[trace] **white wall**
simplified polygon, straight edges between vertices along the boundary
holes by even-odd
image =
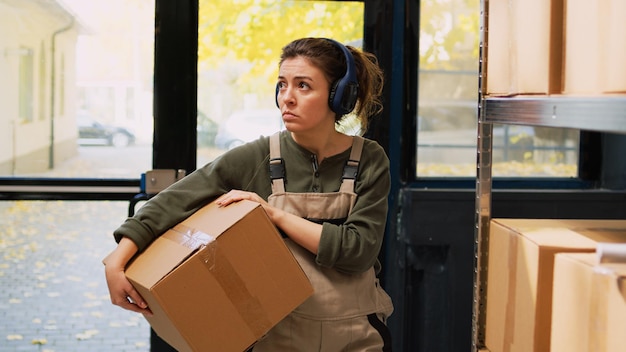
[[[53,2],[44,2],[24,0],[0,4],[0,75],[0,139],[0,164],[10,164],[13,158],[26,158],[50,147],[51,135],[50,128],[52,42],[53,33],[69,24],[72,17]],[[75,91],[75,49],[77,37],[77,26],[56,36],[55,59],[55,143],[66,143],[77,138],[77,131],[73,116],[75,115],[74,97]],[[19,63],[24,47],[33,51],[33,112],[32,121],[19,120]],[[65,74],[61,75],[62,64]],[[63,155],[58,156],[63,159]]]

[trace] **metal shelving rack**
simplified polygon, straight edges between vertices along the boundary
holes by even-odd
[[[493,123],[547,127],[568,128],[593,131],[626,134],[626,95],[606,95],[590,97],[544,96],[490,97],[486,96],[483,82],[486,82],[488,30],[487,25],[489,0],[481,0],[480,60],[479,73],[479,100],[477,148],[477,163],[475,229],[475,254],[472,347],[473,352],[485,347],[485,324],[488,246],[491,216]]]

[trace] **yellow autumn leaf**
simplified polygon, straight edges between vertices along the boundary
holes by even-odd
[[[76,335],[76,338],[79,340],[84,340],[91,339],[91,338],[99,333],[99,331],[95,329],[90,329],[92,330],[87,330],[84,332]]]
[[[39,338],[37,339],[33,339],[31,342],[31,344],[36,345],[43,345],[47,344],[47,339],[43,338]]]

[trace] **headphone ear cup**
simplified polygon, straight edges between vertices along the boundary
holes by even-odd
[[[332,111],[341,116],[349,114],[354,108],[358,99],[358,82],[356,74],[356,68],[354,58],[349,49],[342,44],[334,40],[326,38],[326,39],[342,51],[345,57],[346,63],[346,71],[343,77],[342,77],[333,83],[329,92],[329,105]]]
[[[342,116],[350,113],[355,107],[358,96],[358,83],[349,81],[344,77],[333,84],[329,93],[329,105],[332,111]]]
[[[336,109],[338,105],[337,104],[335,100],[336,100],[336,95],[339,82],[340,81],[335,81],[331,86],[329,93],[329,98],[328,103],[332,111],[337,112]]]
[[[343,115],[350,113],[356,106],[356,102],[358,98],[358,83],[354,82],[349,82],[343,86],[342,90],[341,99],[339,108]]]

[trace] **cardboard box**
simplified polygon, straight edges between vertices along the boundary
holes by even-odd
[[[609,93],[626,93],[626,39],[626,1],[620,0],[605,0],[599,1],[577,0],[566,0],[565,9],[565,31],[564,94],[587,95],[593,95]]]
[[[530,94],[537,94],[541,95],[561,93],[562,89],[563,29],[563,0],[489,0],[488,5],[488,30],[485,37],[487,54],[486,71],[486,94],[494,96],[504,96]]]
[[[626,220],[553,220],[531,219],[493,219],[490,226],[487,281],[485,345],[491,352],[545,352],[550,350],[550,334],[552,322],[552,292],[554,257],[557,253],[570,252],[586,252],[593,253],[599,242],[617,243],[626,241]]]
[[[624,350],[624,334],[626,327],[626,264],[605,264],[599,265],[595,254],[568,253],[556,255],[554,272],[554,278],[551,345],[551,351],[586,352],[590,351],[605,352],[616,352]]]
[[[219,207],[213,203],[204,207],[158,238],[127,267],[126,276],[148,303],[155,316],[146,318],[157,334],[179,351],[243,351],[265,334],[276,324],[310,296],[313,290],[306,276],[263,209],[257,202],[241,201],[225,207]]]

